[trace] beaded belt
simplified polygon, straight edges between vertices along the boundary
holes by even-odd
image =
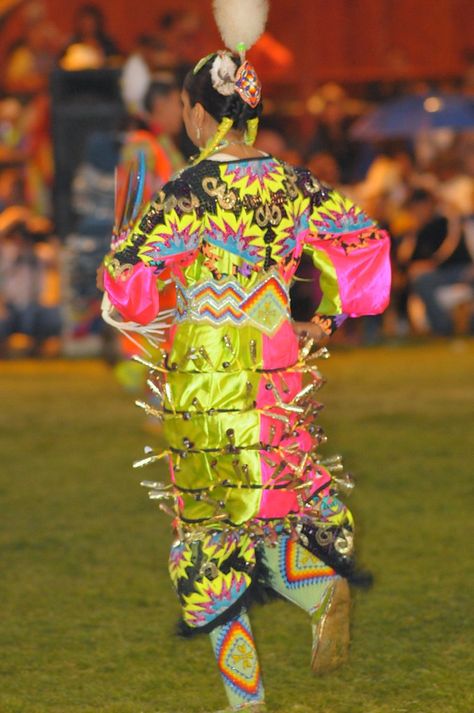
[[[285,320],[290,319],[288,287],[274,273],[256,284],[249,293],[231,276],[220,281],[212,280],[198,283],[188,288],[177,284],[177,306],[176,321],[197,321],[210,322],[217,325],[228,324],[239,326],[250,323],[268,335],[273,335]]]

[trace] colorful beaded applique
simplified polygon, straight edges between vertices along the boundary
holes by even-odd
[[[263,691],[260,668],[251,631],[247,627],[242,618],[228,623],[219,632],[219,637],[216,643],[216,655],[219,668],[224,679],[231,689],[236,695],[249,702],[261,700]]]
[[[268,335],[274,334],[285,320],[289,319],[289,298],[286,286],[275,274],[261,281],[249,294],[234,278],[226,278],[219,282],[215,280],[202,282],[187,290],[178,285],[177,294],[177,312],[178,320],[189,319],[196,321],[209,321],[215,324],[226,324],[241,325],[245,323],[250,323]]]
[[[292,589],[319,582],[334,576],[334,570],[296,542],[287,537],[282,537],[280,547],[279,567],[281,577],[288,588]]]
[[[235,86],[235,90],[239,95],[243,101],[253,108],[256,108],[261,99],[262,87],[259,79],[253,66],[246,60],[240,67],[236,75]]]

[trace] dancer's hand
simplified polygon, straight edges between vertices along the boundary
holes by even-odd
[[[299,336],[308,336],[312,338],[318,345],[328,339],[328,337],[325,333],[320,326],[312,322],[293,322],[293,328],[295,333]]]
[[[96,285],[99,290],[103,292],[104,290],[104,266],[102,263],[97,270],[96,273]]]

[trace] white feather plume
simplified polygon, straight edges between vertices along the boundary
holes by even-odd
[[[264,32],[269,10],[269,0],[213,0],[214,14],[221,36],[227,48],[235,53],[240,43],[244,44],[246,49],[250,49]]]

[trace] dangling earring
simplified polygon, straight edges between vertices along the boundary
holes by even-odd
[[[199,149],[200,148],[199,144],[201,136],[201,131],[200,127],[196,127],[196,136],[198,144]]]

